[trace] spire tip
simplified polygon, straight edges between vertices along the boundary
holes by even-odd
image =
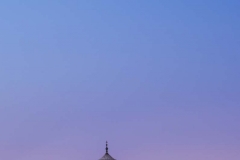
[[[106,140],[106,154],[108,154],[108,142]]]

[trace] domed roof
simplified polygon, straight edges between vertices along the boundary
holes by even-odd
[[[108,152],[108,142],[106,142],[106,152],[105,155],[99,160],[115,160]]]
[[[112,156],[111,158],[111,154],[110,156],[107,152],[100,160],[115,160]]]

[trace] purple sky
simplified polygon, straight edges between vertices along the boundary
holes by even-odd
[[[234,0],[229,1],[223,0],[214,1],[204,0],[171,0],[153,1],[134,0],[130,1],[96,0],[50,0],[33,1],[1,0],[0,5],[0,112],[0,159],[5,160],[98,160],[105,152],[105,141],[109,140],[109,153],[118,160],[240,160],[240,24],[240,0]]]

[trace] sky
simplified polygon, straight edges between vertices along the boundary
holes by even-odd
[[[240,160],[240,154],[240,44],[240,0],[234,0],[194,0],[151,0],[147,1],[139,0],[120,1],[106,0],[43,0],[39,1],[21,0],[0,0],[0,126],[1,130],[0,139],[0,159],[9,160],[98,160],[105,154],[105,140],[109,141],[109,152],[116,160],[144,160],[148,159],[165,160]]]

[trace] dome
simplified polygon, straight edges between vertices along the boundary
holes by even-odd
[[[112,156],[111,158],[111,154],[110,156],[107,152],[100,160],[115,160]]]
[[[108,152],[108,142],[106,142],[106,152],[105,155],[99,160],[115,160]]]

